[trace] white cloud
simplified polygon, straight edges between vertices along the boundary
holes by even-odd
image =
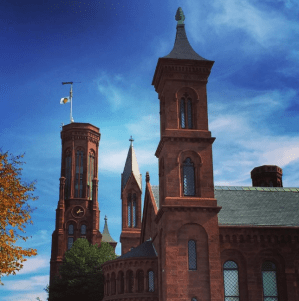
[[[37,257],[35,257],[25,258],[28,259],[24,262],[23,263],[23,268],[19,271],[16,272],[16,275],[26,274],[43,269],[44,268],[49,268],[49,258],[37,255]]]
[[[9,295],[9,297],[5,297],[1,299],[0,300],[3,301],[35,301],[38,296],[42,301],[46,301],[48,296],[48,295],[44,290],[43,292],[41,288],[40,292],[36,292],[26,293],[19,294]]]
[[[12,280],[4,282],[4,287],[6,290],[17,291],[26,291],[33,290],[37,289],[37,287],[42,289],[46,287],[46,286],[49,282],[49,275],[44,275],[40,276],[37,276],[31,277],[27,280]]]

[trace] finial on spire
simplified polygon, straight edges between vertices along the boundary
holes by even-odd
[[[131,135],[129,141],[131,142],[131,146],[134,144],[132,144],[134,140],[132,137]]]
[[[146,182],[149,182],[150,180],[149,172],[147,170],[146,175]]]
[[[105,214],[105,218],[104,219],[106,224],[107,222],[107,216]]]
[[[184,24],[185,17],[183,11],[181,7],[179,7],[177,11],[175,17],[176,22],[177,20],[177,24]]]

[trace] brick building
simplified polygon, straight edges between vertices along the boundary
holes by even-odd
[[[122,255],[118,258],[102,265],[105,278],[105,292],[104,301],[140,300],[179,301],[291,301],[299,300],[299,196],[297,188],[283,188],[282,171],[278,166],[266,165],[254,168],[251,173],[253,187],[226,187],[214,186],[213,177],[212,146],[215,139],[208,128],[207,96],[206,85],[214,62],[199,56],[191,47],[186,37],[183,11],[179,8],[176,15],[177,30],[174,48],[167,56],[159,58],[152,82],[160,100],[160,123],[161,137],[155,154],[159,161],[159,186],[150,185],[150,175],[146,173],[143,213],[141,211],[142,182],[133,146],[132,139],[121,180],[122,218],[122,230],[120,238],[122,245]],[[93,126],[85,124],[77,124],[79,128],[84,125],[94,130],[90,132],[95,144],[86,145],[85,149],[94,149],[94,160],[97,160],[97,149],[94,145],[99,141],[99,134]],[[89,210],[90,221],[96,220],[96,201],[90,205],[84,206],[80,210]],[[103,239],[97,228],[92,228],[89,237],[94,243]],[[63,210],[64,180],[62,178],[59,204],[57,214]],[[92,196],[96,200],[96,179],[94,179],[92,192],[81,191],[86,198]],[[58,220],[53,240],[62,232],[66,233],[68,224],[63,228]],[[67,161],[67,144],[62,159]],[[69,216],[78,212],[76,210],[69,209]],[[62,171],[62,175],[68,180],[67,171]],[[64,126],[64,132],[75,124]],[[68,242],[60,238],[65,248]],[[94,223],[90,222],[89,227],[96,227]],[[87,177],[82,183],[90,183]],[[80,230],[81,220],[76,227]]]

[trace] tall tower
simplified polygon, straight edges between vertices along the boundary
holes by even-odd
[[[185,17],[181,8],[178,8],[175,18],[177,22],[175,43],[172,50],[167,56],[159,58],[153,79],[153,84],[160,100],[161,138],[155,154],[159,160],[159,212],[156,220],[159,230],[159,274],[160,300],[190,300],[195,297],[199,300],[205,300],[222,301],[224,297],[221,270],[218,219],[217,215],[221,208],[217,206],[217,201],[214,197],[213,168],[212,157],[212,144],[215,140],[208,129],[207,95],[206,90],[207,81],[214,62],[203,58],[194,51],[190,45],[186,35],[184,22]]]
[[[121,188],[122,210],[122,231],[120,236],[121,248],[121,254],[127,253],[132,248],[136,247],[140,244],[141,226],[141,205],[142,183],[141,175],[139,169],[135,153],[133,146],[133,141],[132,136],[130,140],[130,145],[125,165],[124,170],[121,176]]]
[[[99,128],[87,123],[71,123],[63,127],[61,132],[62,148],[61,175],[60,182],[60,189],[58,205],[56,211],[56,224],[55,229],[52,235],[52,246],[50,266],[50,283],[52,278],[58,274],[59,267],[62,262],[64,254],[72,245],[77,238],[86,238],[91,244],[101,244],[102,235],[99,230],[99,207],[97,197],[98,182],[97,178],[98,170],[98,149],[100,138]]]

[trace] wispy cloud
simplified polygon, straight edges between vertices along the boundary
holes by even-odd
[[[38,288],[42,289],[46,287],[46,286],[49,282],[49,275],[43,275],[41,276],[33,276],[26,280],[14,280],[6,281],[4,286],[2,287],[6,290],[17,291],[24,291],[35,290]]]
[[[31,257],[27,259],[28,260],[23,263],[23,267],[20,271],[16,272],[16,275],[20,275],[27,274],[40,270],[44,268],[48,268],[49,266],[49,261],[50,259],[44,256],[40,256],[38,255],[35,257]]]

